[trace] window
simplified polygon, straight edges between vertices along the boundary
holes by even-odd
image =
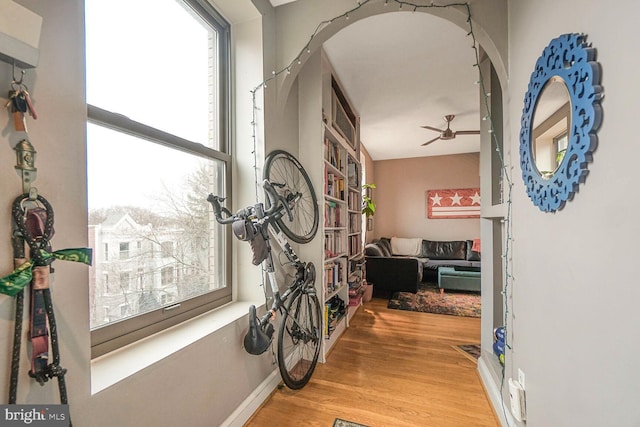
[[[120,287],[124,295],[126,296],[126,291],[127,293],[130,289],[130,276],[129,272],[120,272],[119,276],[120,278]]]
[[[87,142],[87,164],[90,232],[96,254],[91,277],[91,317],[92,357],[100,355],[230,301],[229,230],[216,223],[206,198],[209,193],[229,196],[231,169],[229,150],[229,25],[205,0],[151,0],[131,2],[127,0],[85,0],[87,97],[88,109]],[[120,250],[109,262],[109,245]],[[108,284],[108,276],[121,279],[119,284]]]
[[[120,246],[119,244],[120,250],[119,260],[124,260],[129,258],[129,243],[127,242],[120,242]]]
[[[174,282],[173,277],[174,270],[172,266],[168,267],[164,267],[161,271],[161,285],[162,285],[164,289],[165,287],[173,285]]]
[[[173,242],[169,241],[167,242],[163,242],[161,245],[162,257],[168,258],[173,256]]]

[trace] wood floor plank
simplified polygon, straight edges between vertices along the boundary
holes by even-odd
[[[474,427],[492,427],[499,426],[482,387],[477,371],[477,365],[451,346],[458,344],[480,343],[480,319],[386,309],[387,300],[375,299],[361,307],[351,321],[350,326],[339,340],[330,354],[327,363],[318,365],[310,382],[302,390],[294,391],[284,388],[277,389],[246,425],[250,427],[271,426],[288,426],[331,427],[336,417],[374,427]]]

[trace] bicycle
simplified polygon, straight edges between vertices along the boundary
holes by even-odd
[[[213,207],[216,219],[220,224],[231,224],[235,236],[240,240],[249,242],[253,252],[253,265],[262,265],[267,274],[273,296],[272,308],[258,319],[255,305],[249,307],[249,329],[244,338],[244,348],[248,353],[256,355],[264,353],[271,345],[274,328],[273,324],[279,312],[282,316],[278,336],[277,357],[279,370],[286,386],[292,389],[300,389],[307,384],[317,364],[322,338],[322,314],[315,287],[316,272],[313,263],[301,261],[289,243],[286,237],[298,243],[306,243],[312,240],[317,231],[319,219],[317,199],[308,175],[297,159],[286,151],[276,149],[266,157],[262,185],[265,192],[265,204],[258,203],[233,213],[221,205],[225,198],[209,194],[207,199]],[[281,293],[272,256],[271,239],[275,240],[296,272],[292,283]]]

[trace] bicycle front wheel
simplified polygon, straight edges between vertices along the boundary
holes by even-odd
[[[279,331],[278,348],[278,365],[284,383],[291,389],[300,389],[307,384],[316,366],[322,340],[321,317],[320,305],[315,292],[303,289],[292,295],[286,308],[286,314],[281,323]]]
[[[312,240],[318,230],[319,214],[316,195],[309,177],[304,168],[296,158],[284,150],[275,150],[267,156],[264,169],[264,178],[273,183],[284,184],[283,188],[275,188],[279,193],[288,192],[296,194],[300,193],[301,197],[291,209],[292,214],[291,222],[286,214],[277,220],[278,225],[291,240],[298,243],[307,243]]]

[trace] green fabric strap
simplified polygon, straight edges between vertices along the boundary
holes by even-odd
[[[5,294],[10,296],[14,296],[19,293],[22,289],[30,283],[32,279],[32,270],[34,266],[33,260],[28,260],[17,268],[10,274],[0,279],[0,293]],[[63,249],[50,253],[43,250],[40,251],[44,261],[52,258],[66,261],[81,262],[88,265],[92,263],[92,248],[74,248],[72,249]]]

